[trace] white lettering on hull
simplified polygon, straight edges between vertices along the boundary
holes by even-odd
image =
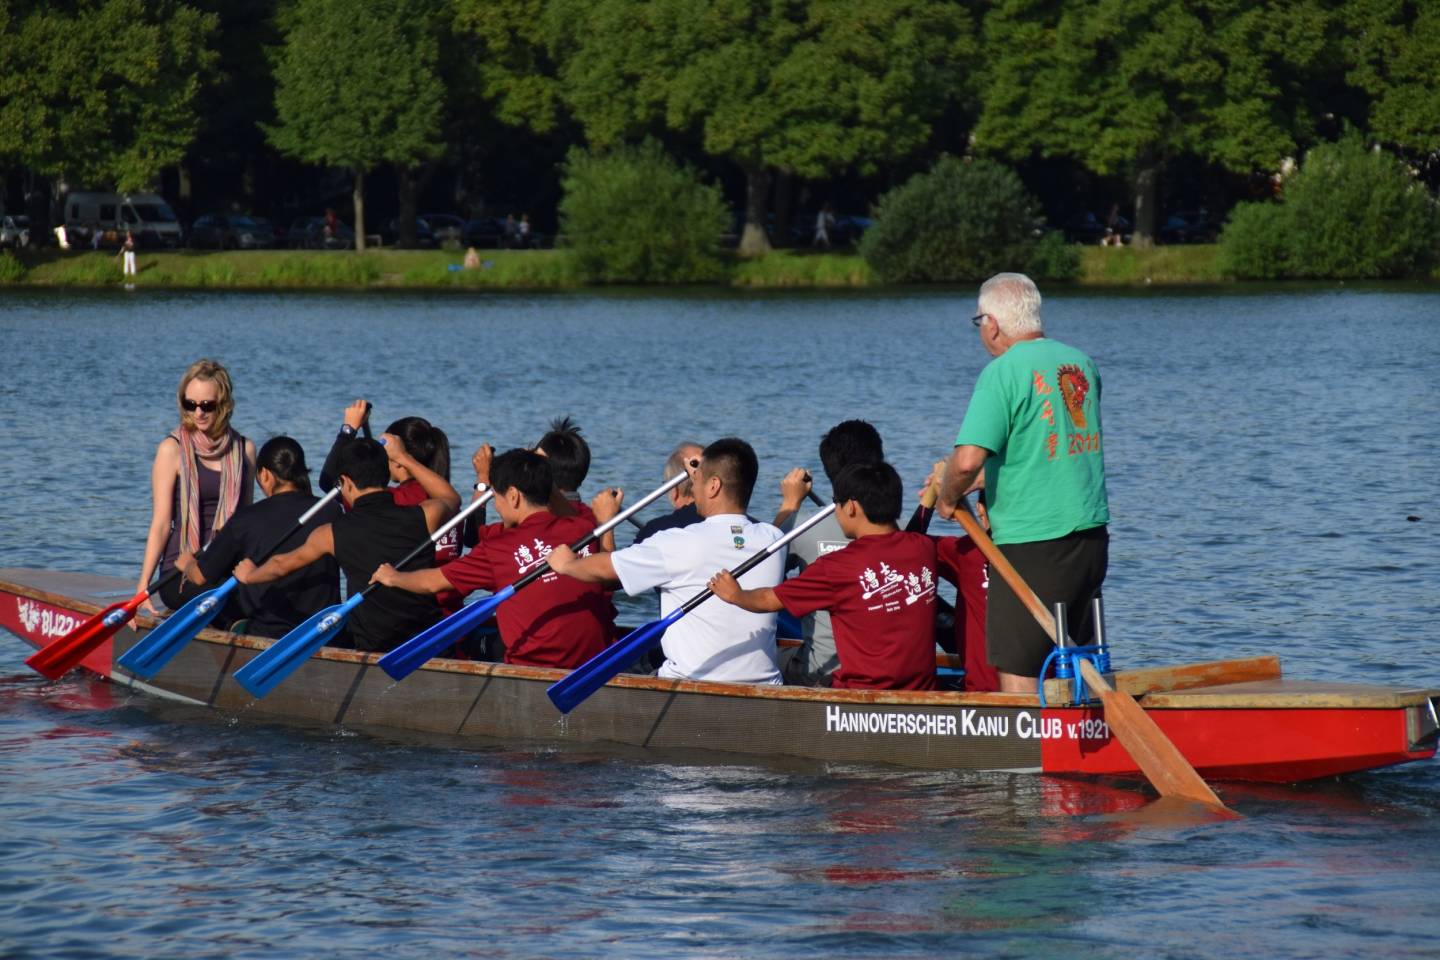
[[[862,733],[913,736],[959,736],[983,738],[1007,738],[1012,735],[1011,716],[1004,714],[981,714],[975,709],[961,709],[956,716],[877,710],[847,710],[838,705],[825,705],[825,729],[827,733]],[[1106,741],[1110,739],[1108,724],[1102,719],[1087,719],[1066,723],[1058,717],[1044,717],[1037,712],[1022,710],[1014,715],[1014,735],[1020,739]]]

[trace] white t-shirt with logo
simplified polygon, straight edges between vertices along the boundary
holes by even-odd
[[[709,579],[723,569],[732,569],[781,538],[781,532],[771,524],[751,521],[741,514],[716,515],[686,527],[660,531],[641,543],[611,554],[614,569],[627,595],[638,596],[659,588],[662,618],[708,587]],[[661,677],[737,683],[779,684],[781,680],[776,658],[774,613],[757,615],[712,597],[668,628],[661,642],[667,659],[658,672]],[[742,589],[778,586],[783,576],[785,553],[782,548],[739,579]]]

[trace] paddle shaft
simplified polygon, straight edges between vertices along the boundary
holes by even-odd
[[[630,519],[633,515],[688,479],[688,474],[682,472],[613,518],[598,526],[583,538],[570,546],[571,551],[578,553],[620,524]],[[547,558],[534,569],[522,577],[513,584],[513,591],[517,591],[542,577],[550,571],[549,562]]]
[[[475,512],[486,505],[496,495],[492,487],[444,524],[433,532],[427,540],[420,543],[402,559],[393,565],[398,571],[419,556],[428,547],[438,542],[450,531]],[[375,582],[366,586],[359,596],[363,597],[382,584]]]
[[[1107,721],[1125,749],[1149,781],[1162,796],[1174,796],[1214,806],[1222,810],[1228,809],[1178,749],[1132,697],[1114,689],[1088,659],[1076,657],[1077,667],[1085,682],[1100,693]],[[955,515],[973,541],[1039,624],[1057,645],[1061,643],[1054,618],[1016,569],[998,549],[973,514],[967,500],[962,497]]]

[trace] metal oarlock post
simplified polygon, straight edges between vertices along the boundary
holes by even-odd
[[[1110,671],[1110,661],[1109,650],[1105,640],[1104,606],[1102,597],[1097,595],[1091,600],[1091,611],[1093,630],[1093,643],[1096,648],[1095,665],[1102,674]]]

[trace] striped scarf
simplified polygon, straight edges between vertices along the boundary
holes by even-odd
[[[202,545],[200,490],[197,457],[221,460],[221,488],[211,534],[221,529],[240,504],[245,470],[243,437],[232,429],[217,441],[198,431],[177,428],[171,435],[180,445],[182,452],[179,471],[179,489],[181,545],[186,552],[198,553]]]

